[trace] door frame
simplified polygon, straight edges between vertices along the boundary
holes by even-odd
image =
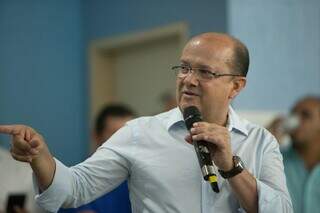
[[[178,39],[180,49],[182,50],[188,38],[188,26],[184,21],[144,31],[129,33],[118,36],[110,37],[94,40],[89,44],[89,75],[90,113],[90,123],[92,124],[94,117],[103,105],[110,103],[117,102],[115,95],[115,76],[113,67],[114,53],[116,50],[125,48],[134,45],[144,44],[145,43],[155,41],[173,36]]]

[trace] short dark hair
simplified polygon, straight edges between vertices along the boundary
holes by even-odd
[[[189,41],[187,45],[192,41],[197,39],[202,38],[206,40],[211,43],[220,42],[222,41],[226,47],[227,48],[232,48],[232,55],[226,59],[226,62],[235,74],[239,74],[242,76],[246,77],[248,72],[250,59],[249,56],[249,52],[246,46],[238,39],[230,35],[224,33],[208,32],[207,33],[203,33],[194,37]],[[228,40],[226,43],[226,39]],[[230,46],[230,42],[232,43]]]
[[[134,117],[135,115],[135,114],[128,106],[121,104],[111,104],[113,105],[108,105],[104,106],[100,112],[99,112],[97,117],[95,121],[95,131],[97,135],[101,135],[103,131],[106,127],[105,120],[109,117],[126,117],[130,116]]]
[[[299,99],[295,104],[296,106],[299,102],[311,100],[312,101],[316,102],[318,105],[319,113],[320,111],[320,97],[319,95],[309,94]]]
[[[249,52],[246,46],[239,40],[234,38],[235,44],[233,56],[233,60],[232,64],[233,68],[236,73],[246,77],[248,72],[250,60]]]

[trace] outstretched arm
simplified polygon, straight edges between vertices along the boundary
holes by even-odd
[[[52,181],[54,176],[55,170],[55,162],[42,136],[30,127],[23,125],[0,125],[0,133],[8,134],[12,136],[11,149],[10,151],[13,158],[18,161],[26,162],[30,163],[33,171],[37,179],[39,186],[42,191],[48,188]]]

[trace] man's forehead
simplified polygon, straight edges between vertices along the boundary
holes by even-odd
[[[194,46],[205,46],[218,48],[219,47],[225,48],[226,47],[234,46],[234,45],[236,41],[234,38],[226,34],[214,33],[205,33],[194,37],[187,43],[187,45]]]
[[[209,43],[208,43],[200,41],[198,42],[192,42],[186,45],[182,53],[180,60],[182,63],[186,63],[198,66],[205,68],[205,66],[208,66],[208,68],[215,68],[214,65],[218,65],[218,63],[221,63],[228,64],[232,62],[233,53],[234,51],[233,46],[229,45]]]
[[[212,55],[217,54],[224,53],[222,54],[227,55],[233,52],[235,45],[235,39],[225,34],[213,33],[206,33],[194,37],[186,44],[184,49],[183,52],[194,51],[204,51],[202,50],[208,51],[208,54]]]

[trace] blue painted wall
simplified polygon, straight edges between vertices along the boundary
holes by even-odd
[[[251,62],[247,87],[243,93],[236,99],[235,104],[237,108],[257,110],[257,109],[285,111],[291,107],[296,100],[307,94],[315,94],[320,95],[320,0],[270,0],[266,1],[258,0],[240,0],[242,1],[228,0],[228,31],[245,42],[249,47],[251,54]]]
[[[208,31],[213,31],[226,32],[227,27],[226,2],[218,0],[202,0],[198,1],[190,0],[167,0],[157,1],[141,0],[137,1],[123,0],[114,1],[97,0],[93,1],[84,1],[85,33],[87,40],[110,36],[118,35],[124,33],[142,30],[146,30],[150,28],[162,26],[176,22],[184,21],[188,23],[190,28],[190,34],[192,35]]]
[[[68,164],[72,164],[86,157],[88,136],[87,128],[87,97],[85,85],[84,53],[82,17],[82,6],[80,1],[74,0],[44,1],[40,0],[24,1],[0,0],[0,123],[23,123],[31,125],[44,135],[54,155],[61,159]],[[2,141],[8,141],[7,137],[0,136]]]
[[[48,1],[42,0],[19,1],[15,0],[0,0],[0,123],[24,123],[32,126],[41,132],[45,137],[53,154],[64,162],[70,165],[80,161],[86,157],[89,145],[88,108],[88,99],[87,47],[89,42],[94,39],[157,27],[177,22],[184,21],[189,24],[191,35],[211,30],[225,32],[227,28],[226,9],[226,1],[210,0],[194,1],[190,0],[182,1],[172,1],[168,0],[155,2],[146,0],[136,1],[125,0],[113,1],[97,0],[93,1],[65,0]],[[8,141],[7,137],[0,136],[0,141]]]

